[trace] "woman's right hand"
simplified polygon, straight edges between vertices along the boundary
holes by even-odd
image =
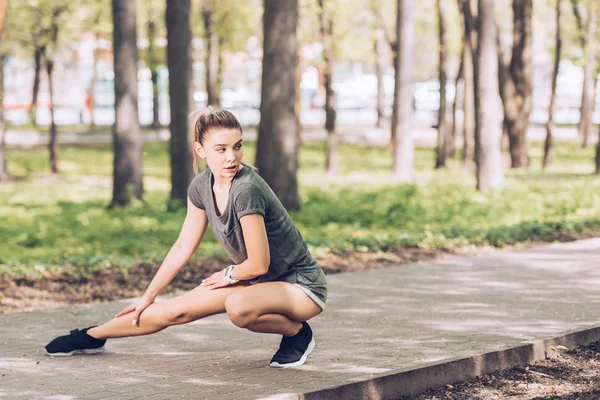
[[[131,313],[132,321],[132,326],[139,326],[140,314],[149,306],[156,301],[152,298],[147,296],[143,296],[138,300],[127,307],[114,316],[119,317]]]

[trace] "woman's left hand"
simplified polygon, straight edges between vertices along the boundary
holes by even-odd
[[[221,270],[213,274],[209,277],[201,281],[201,286],[205,287],[210,290],[224,287],[229,286],[229,282],[225,278],[225,270]]]

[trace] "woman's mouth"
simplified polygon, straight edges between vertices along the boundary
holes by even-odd
[[[225,167],[226,170],[231,171],[235,171],[237,167],[238,166],[232,166],[230,167]]]

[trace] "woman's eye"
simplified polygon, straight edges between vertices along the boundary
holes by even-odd
[[[242,145],[239,145],[235,147],[236,150],[240,150],[242,147]]]
[[[224,148],[221,148],[217,149],[217,152],[221,152],[220,153],[225,151],[225,149]]]

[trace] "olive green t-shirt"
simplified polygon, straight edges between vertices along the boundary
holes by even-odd
[[[270,252],[270,265],[267,273],[250,281],[251,284],[272,281],[283,281],[300,284],[307,287],[325,304],[326,298],[326,280],[322,269],[312,256],[301,234],[280,201],[265,181],[250,167],[244,165],[234,177],[230,188],[228,202],[222,214],[218,215],[213,192],[214,178],[211,170],[207,169],[197,175],[189,186],[188,195],[193,205],[206,211],[209,224],[216,238],[235,263],[239,264],[247,259],[247,252],[239,219],[247,214],[259,214],[264,217]]]

